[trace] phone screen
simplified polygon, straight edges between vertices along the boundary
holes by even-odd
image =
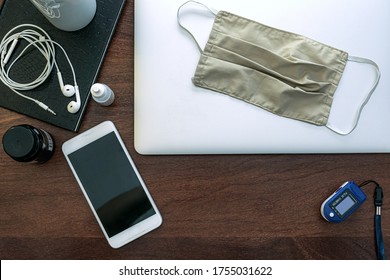
[[[152,216],[156,213],[138,177],[114,132],[112,132],[79,149],[68,155],[69,159],[93,206],[108,236],[111,237],[148,218]]]

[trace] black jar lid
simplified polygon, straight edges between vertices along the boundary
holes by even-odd
[[[4,134],[3,139],[3,148],[6,153],[15,160],[23,162],[31,161],[35,158],[39,151],[40,147],[40,140],[38,134],[34,132],[34,128],[28,125],[21,125],[12,127]]]

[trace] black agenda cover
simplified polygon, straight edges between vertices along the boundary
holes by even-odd
[[[76,74],[76,78],[80,91],[81,107],[78,113],[72,114],[67,111],[67,105],[70,101],[75,100],[75,96],[68,98],[61,93],[55,66],[46,81],[38,87],[30,91],[21,91],[21,93],[34,98],[48,105],[58,115],[53,115],[49,112],[44,110],[33,102],[19,96],[8,88],[4,83],[0,81],[0,106],[72,131],[78,131],[90,95],[89,89],[96,80],[107,49],[125,1],[126,0],[97,0],[97,10],[95,16],[89,25],[79,31],[68,32],[57,29],[37,10],[29,0],[5,0],[0,10],[0,41],[13,28],[21,24],[34,24],[45,30],[53,40],[59,43],[66,51],[73,65]],[[46,61],[34,47],[28,52],[20,63],[16,64],[9,76],[17,81],[25,83],[36,79],[42,71]],[[56,59],[64,80],[64,84],[73,84],[73,76],[68,63],[62,51],[56,46]],[[21,40],[9,63],[14,59],[23,47],[21,44],[26,40]],[[19,29],[15,32],[19,32],[23,29]]]

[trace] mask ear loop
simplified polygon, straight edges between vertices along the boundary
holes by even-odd
[[[345,136],[349,134],[356,128],[362,111],[364,107],[368,102],[376,88],[379,82],[381,74],[378,66],[374,61],[364,58],[352,56],[348,56],[348,60],[352,62],[369,64],[370,65],[374,68],[376,73],[376,77],[371,89],[367,95],[364,101],[360,106],[359,110],[356,115],[355,118],[352,129],[346,132],[344,132],[335,127],[330,123],[327,123],[326,127],[338,134]]]
[[[217,15],[218,11],[212,8],[210,8],[204,4],[196,1],[187,1],[178,8],[177,15],[177,20],[180,27],[184,30],[192,37],[196,44],[201,54],[203,51],[194,35],[185,27],[183,25],[181,22],[180,17],[180,12],[183,7],[188,4],[192,2],[193,3],[200,5],[204,7],[209,11],[215,16]]]

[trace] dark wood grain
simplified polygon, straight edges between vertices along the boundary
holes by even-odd
[[[49,131],[57,143],[55,156],[44,165],[16,163],[0,149],[0,259],[375,259],[372,189],[367,189],[368,201],[344,223],[337,225],[326,223],[320,215],[319,209],[323,200],[345,181],[353,179],[358,182],[368,179],[374,179],[381,183],[385,192],[385,204],[382,212],[383,234],[388,246],[390,241],[390,154],[306,155],[227,155],[171,156],[143,156],[136,153],[133,143],[133,32],[134,6],[133,1],[128,0],[98,78],[99,82],[109,84],[117,96],[113,106],[105,108],[90,101],[80,132],[106,120],[111,120],[115,123],[159,208],[164,218],[163,225],[155,231],[119,249],[111,249],[105,240],[60,150],[61,144],[76,134],[4,109],[0,107],[0,136],[12,125],[28,123]]]

